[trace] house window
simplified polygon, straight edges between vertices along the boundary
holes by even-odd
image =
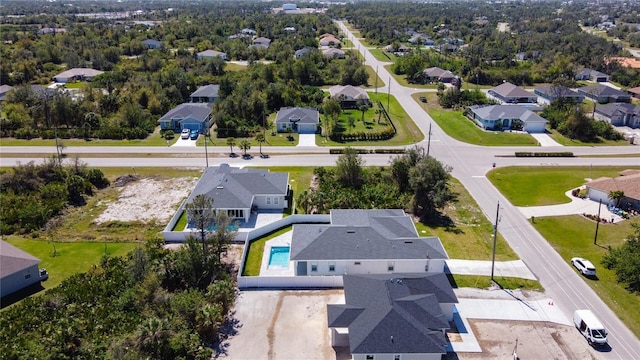
[[[330,262],[329,265],[329,271],[331,272],[335,272],[335,262]]]
[[[266,204],[269,205],[271,204],[271,199],[270,197],[266,197]]]
[[[366,355],[366,360],[374,360],[374,355]]]
[[[395,356],[394,354],[394,360],[401,360],[401,355],[396,354]]]
[[[425,264],[425,272],[428,272],[429,270],[429,263]]]
[[[25,270],[24,274],[24,278],[27,279],[29,279],[31,277],[30,270]]]
[[[394,267],[395,263],[393,261],[389,261],[388,264],[388,271],[394,271]]]
[[[274,205],[278,205],[279,201],[278,197],[274,197],[273,199],[273,203]]]
[[[354,265],[361,265],[361,262],[357,261],[359,262],[354,262]]]
[[[311,272],[317,272],[318,268],[318,264],[314,262],[312,262],[311,265]]]

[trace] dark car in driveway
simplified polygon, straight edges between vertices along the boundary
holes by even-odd
[[[191,130],[190,132],[190,136],[189,136],[191,140],[197,140],[199,135],[199,134],[198,130]]]

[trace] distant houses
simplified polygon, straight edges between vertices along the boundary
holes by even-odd
[[[252,45],[250,46],[258,48],[266,49],[269,47],[272,40],[268,38],[263,37],[259,37],[252,40]]]
[[[580,70],[576,73],[575,79],[578,80],[586,80],[596,82],[609,82],[609,80],[610,76],[601,72],[590,69],[585,68]]]
[[[596,84],[592,85],[583,87],[577,89],[578,93],[596,102],[601,104],[612,103],[627,103],[631,102],[631,95],[629,94],[613,88],[602,84]]]
[[[61,83],[65,83],[73,81],[91,81],[95,77],[104,73],[103,71],[93,69],[89,68],[73,68],[57,74],[53,77],[55,82]]]
[[[321,37],[319,41],[319,45],[325,47],[332,47],[337,46],[341,44],[341,41],[331,34],[326,34]]]
[[[148,40],[144,40],[143,43],[148,49],[157,49],[161,48],[163,44],[160,41],[151,39],[146,39]]]
[[[564,86],[560,85],[549,85],[535,88],[534,93],[540,97],[550,102],[559,99],[563,99],[572,101],[575,103],[582,103],[584,100],[584,95],[580,94],[579,93]]]
[[[190,95],[190,101],[193,103],[208,103],[210,104],[214,102],[219,98],[219,85],[216,84],[212,85],[207,85],[198,87],[198,89]]]
[[[492,96],[496,99],[504,103],[512,104],[523,103],[537,103],[537,96],[519,87],[508,82],[504,82],[498,86],[493,88],[488,91],[488,94]]]
[[[451,83],[456,77],[451,71],[445,70],[438,67],[431,67],[423,70],[423,76],[427,82],[434,82]]]
[[[329,48],[324,50],[323,51],[323,56],[330,58],[344,59],[345,57],[345,53],[343,50],[336,48]]]
[[[226,53],[214,50],[209,49],[198,53],[196,55],[198,60],[211,60],[215,58],[219,58],[223,60],[228,60],[227,55]]]
[[[640,128],[640,107],[629,103],[615,103],[607,105],[595,107],[594,116],[597,119],[605,121],[609,123],[613,126],[627,126],[633,128]]]

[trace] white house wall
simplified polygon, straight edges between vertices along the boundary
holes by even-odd
[[[283,209],[287,207],[287,202],[284,195],[274,195],[262,196],[263,195],[254,197],[253,205],[258,207],[260,209]],[[267,204],[267,198],[271,199],[270,200],[270,204]],[[277,203],[276,205],[274,199],[277,199]]]
[[[423,259],[417,259],[415,260],[346,260],[330,261],[326,260],[318,261],[306,261],[307,267],[307,275],[314,276],[325,276],[349,274],[364,274],[407,273],[444,272],[444,260],[440,259],[427,260]],[[330,264],[335,262],[335,271],[330,271]],[[393,261],[393,270],[389,272],[389,263]],[[313,264],[317,264],[317,271],[312,271]]]
[[[606,205],[613,201],[608,198],[608,193],[603,191],[598,190],[593,188],[587,187],[587,196],[592,200],[597,202],[598,201],[602,200],[602,205]]]
[[[35,264],[27,268],[9,275],[1,279],[0,284],[0,298],[8,295],[40,281],[39,271],[38,264]],[[25,279],[26,274],[28,274],[30,278]]]
[[[428,354],[421,354],[413,353],[409,354],[403,353],[393,353],[389,354],[352,354],[352,360],[366,360],[366,355],[373,355],[373,360],[394,360],[395,355],[400,355],[400,360],[441,360],[442,356],[442,353]]]

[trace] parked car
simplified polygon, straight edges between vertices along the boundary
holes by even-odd
[[[425,103],[427,102],[427,98],[424,96],[420,96],[419,99],[421,102]]]
[[[198,130],[191,130],[189,137],[192,140],[197,140],[199,135],[199,134]]]
[[[188,129],[183,129],[181,133],[181,139],[189,139],[190,135],[190,130]]]
[[[582,334],[587,340],[590,345],[595,346],[607,346],[607,332],[605,328],[590,310],[576,310],[574,313],[574,325]]]
[[[46,269],[44,268],[40,268],[39,271],[40,281],[45,281],[49,278],[49,274],[48,274]]]
[[[571,261],[572,265],[582,274],[586,276],[595,276],[596,274],[596,270],[594,265],[588,260],[583,258],[575,257],[571,259]]]

